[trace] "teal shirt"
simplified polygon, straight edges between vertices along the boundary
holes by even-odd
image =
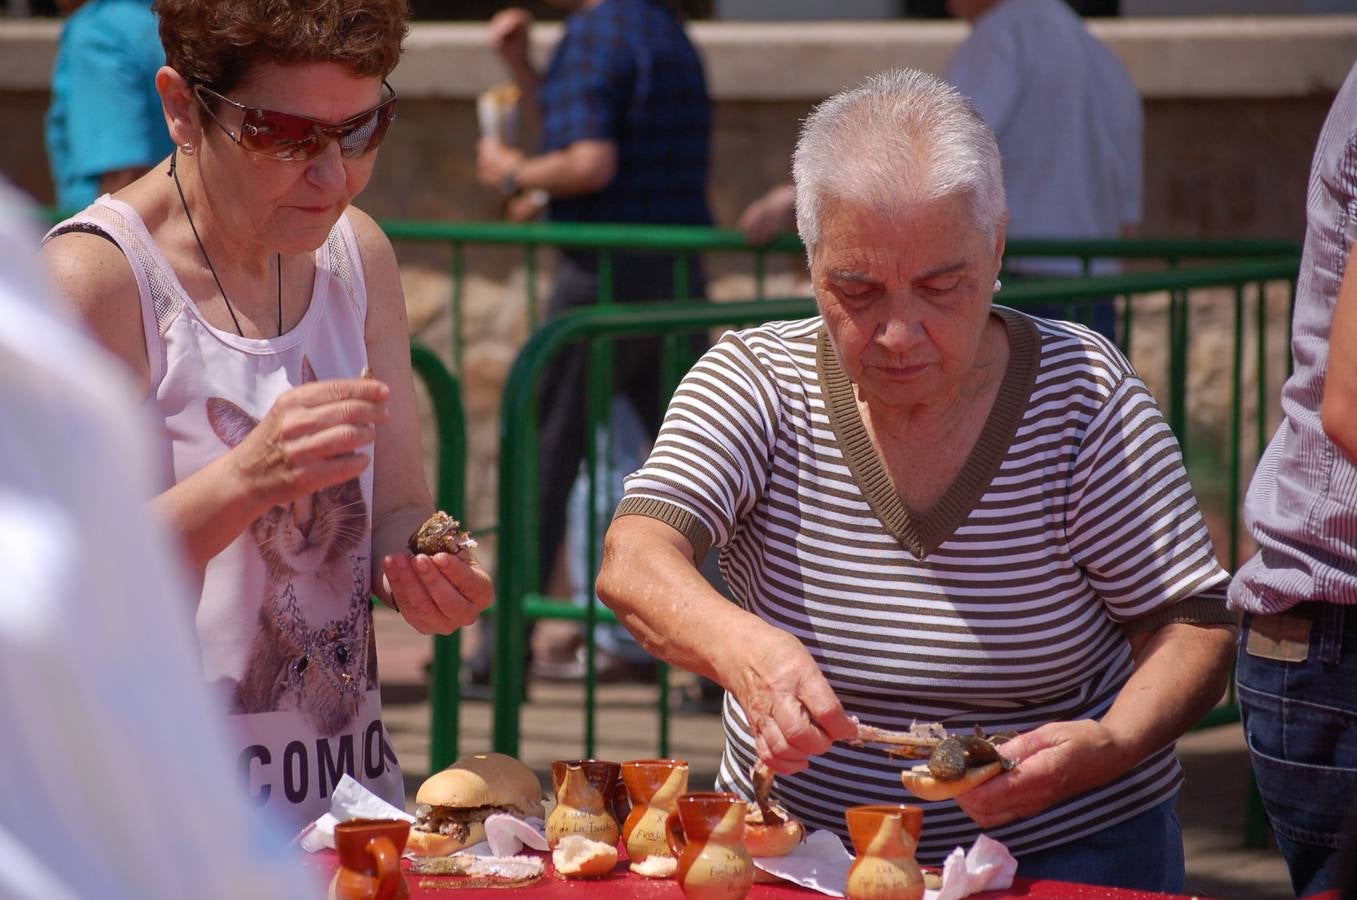
[[[134,167],[150,167],[170,154],[172,146],[153,79],[165,60],[150,0],[89,0],[68,19],[62,31],[53,74],[51,104],[46,119],[46,140],[59,208],[70,211],[82,209],[97,198],[99,177],[107,172]]]

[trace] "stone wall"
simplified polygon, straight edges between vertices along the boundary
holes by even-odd
[[[1145,232],[1175,236],[1299,236],[1302,230],[1304,182],[1314,141],[1331,97],[1357,55],[1357,16],[1109,20],[1091,25],[1125,61],[1146,101]],[[785,174],[798,122],[813,102],[882,68],[904,64],[939,72],[966,31],[956,22],[816,23],[702,23],[690,27],[704,56],[716,108],[711,197],[720,224],[731,224],[745,203]],[[497,201],[474,184],[475,94],[504,77],[479,25],[427,24],[413,28],[404,58],[391,80],[403,96],[399,118],[362,205],[379,216],[470,219],[496,216]],[[57,27],[52,21],[0,21],[0,109],[7,127],[0,131],[0,171],[45,203],[52,198],[42,144],[42,119]],[[559,33],[559,25],[538,25],[534,44],[542,60]]]

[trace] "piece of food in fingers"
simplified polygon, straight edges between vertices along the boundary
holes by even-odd
[[[461,529],[461,523],[455,518],[442,511],[437,511],[412,534],[408,542],[408,548],[412,554],[433,555],[442,552],[457,554],[476,547],[477,543],[470,533]]]
[[[376,376],[374,371],[370,366],[365,365],[360,373],[360,379],[369,380],[375,380]]]

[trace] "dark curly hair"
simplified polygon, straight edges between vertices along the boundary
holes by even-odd
[[[408,0],[154,0],[153,9],[159,19],[159,31],[168,64],[186,79],[225,94],[240,84],[251,68],[262,63],[286,64],[316,62],[336,63],[358,77],[387,76],[398,62],[407,28]]]

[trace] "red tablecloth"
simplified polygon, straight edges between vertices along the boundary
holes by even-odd
[[[429,879],[436,881],[445,879],[406,873],[411,900],[501,900],[507,895],[531,897],[543,900],[595,898],[599,900],[620,900],[626,898],[665,898],[669,900],[682,900],[682,891],[674,881],[646,879],[628,872],[625,862],[620,862],[613,874],[603,879],[569,880],[556,876],[547,856],[546,874],[534,884],[514,889],[455,889],[421,887],[420,882]],[[1030,880],[1018,878],[1010,890],[989,892],[973,895],[978,900],[997,900],[1001,898],[1023,898],[1027,900],[1134,900],[1138,898],[1163,898],[1169,895],[1045,880]],[[822,895],[795,885],[754,885],[747,900],[811,900]],[[310,856],[309,864],[329,878],[339,865],[334,852],[324,851]]]

